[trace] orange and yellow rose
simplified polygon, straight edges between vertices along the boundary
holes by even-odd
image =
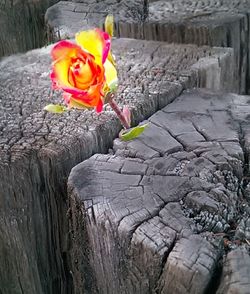
[[[93,29],[95,30],[83,31],[75,35],[76,44],[66,40],[58,42],[52,49],[51,54],[53,60],[51,78],[55,89],[62,89],[64,93],[63,96],[66,103],[71,107],[83,108],[86,107],[95,107],[97,112],[102,111],[105,95],[117,81],[117,72],[114,66],[112,56],[110,50],[111,42],[109,34],[98,29]]]

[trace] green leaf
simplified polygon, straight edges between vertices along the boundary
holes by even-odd
[[[149,123],[146,124],[142,125],[140,125],[138,126],[133,128],[127,132],[123,132],[120,136],[120,137],[123,141],[127,141],[132,140],[136,138],[142,133],[143,133],[146,127],[148,127]]]
[[[52,113],[62,113],[66,111],[68,109],[65,106],[57,104],[58,105],[52,104],[50,104],[46,106],[45,105],[44,110],[45,110]]]

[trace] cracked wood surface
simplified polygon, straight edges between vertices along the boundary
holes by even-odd
[[[164,41],[171,43],[183,43],[224,47],[230,47],[234,48],[235,54],[235,62],[234,75],[235,79],[234,88],[230,89],[231,92],[244,93],[248,92],[250,87],[249,54],[250,45],[249,42],[249,25],[250,2],[247,0],[208,0],[204,1],[196,0],[163,0],[161,1],[144,1],[136,2],[137,10],[134,9],[132,2],[123,1],[110,7],[109,1],[105,1],[101,4],[94,1],[81,1],[84,3],[78,3],[67,1],[62,1],[48,9],[46,16],[46,20],[52,40],[56,40],[67,37],[73,37],[76,32],[94,26],[102,27],[104,18],[109,11],[114,13],[116,24],[116,30],[115,35],[119,37],[127,37],[141,39]],[[134,11],[139,12],[134,15]],[[117,1],[110,1],[113,3]]]
[[[43,112],[43,107],[49,103],[61,103],[61,93],[56,93],[50,98],[50,81],[49,77],[50,63],[49,53],[51,46],[19,55],[4,58],[0,63],[0,172],[1,176],[0,185],[0,284],[2,293],[23,293],[28,294],[53,293],[68,293],[71,288],[71,277],[68,269],[69,259],[67,251],[66,182],[67,176],[73,166],[97,152],[106,152],[117,135],[121,127],[113,112],[106,105],[104,113],[98,115],[91,111],[79,111],[73,110],[60,116]],[[200,74],[204,73],[204,78],[209,77],[209,66],[203,67],[204,60],[214,59],[217,63],[217,69],[214,73],[227,70],[228,66],[232,66],[232,51],[223,49],[199,48],[195,46],[169,45],[156,42],[121,39],[113,41],[113,51],[116,56],[119,70],[120,85],[117,100],[119,104],[131,107],[135,124],[149,116],[172,101],[186,88],[199,84]],[[220,78],[222,85],[224,77]]]
[[[28,52],[20,56],[13,56],[3,59],[0,65],[1,74],[0,81],[1,98],[0,111],[1,118],[0,127],[1,142],[0,157],[3,163],[8,163],[22,157],[31,148],[37,150],[52,149],[56,146],[67,146],[69,136],[74,140],[75,136],[81,136],[82,132],[91,137],[91,131],[103,125],[105,120],[110,121],[116,119],[107,105],[103,114],[98,116],[92,111],[72,111],[59,116],[50,114],[42,110],[45,105],[52,102],[62,102],[61,94],[55,93],[51,98],[50,87],[51,83],[49,77],[51,59],[49,57],[50,47]],[[148,115],[154,113],[156,109],[161,108],[169,102],[170,97],[175,97],[186,87],[205,85],[217,88],[217,84],[222,87],[225,82],[233,81],[233,76],[228,75],[228,68],[233,66],[231,49],[200,47],[189,45],[171,45],[159,42],[151,42],[126,39],[118,39],[113,42],[112,50],[117,59],[119,74],[119,90],[116,98],[118,103],[139,109],[133,118],[137,121]],[[169,91],[168,99],[163,95]],[[119,128],[117,123],[114,132]]]
[[[125,142],[116,139],[110,154],[103,155],[97,154],[73,168],[68,181],[68,194],[70,206],[70,230],[72,265],[72,272],[75,286],[75,293],[80,293],[84,287],[86,293],[130,294],[173,293],[177,294],[194,293],[247,293],[250,287],[249,224],[250,211],[249,198],[249,158],[250,136],[249,127],[250,97],[211,91],[203,89],[198,89],[185,92],[171,103],[148,119],[149,126],[141,136],[133,141]]]

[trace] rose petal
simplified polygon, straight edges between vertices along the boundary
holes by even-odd
[[[71,94],[76,96],[83,95],[83,96],[87,94],[88,93],[87,88],[85,89],[76,88],[77,85],[73,84],[73,86],[70,82],[69,77],[69,69],[71,64],[69,59],[65,58],[58,61],[53,64],[53,70],[51,74],[51,76],[52,82],[55,87],[56,84],[56,88],[60,88],[65,91]]]
[[[104,63],[106,60],[110,50],[110,43],[111,43],[109,35],[105,32],[102,31],[98,29],[93,30],[83,31],[81,32],[76,34],[75,39],[76,39],[76,43],[81,46],[84,50],[86,50],[94,56],[97,63]]]
[[[65,58],[66,59],[62,59],[57,62],[56,61],[53,65],[51,77],[53,84],[56,84],[57,88],[63,89],[65,91],[72,94],[77,95],[83,94],[87,91],[84,91],[80,89],[75,88],[73,84],[72,86],[69,81],[69,75],[68,75],[70,64],[71,66],[70,60]]]
[[[51,57],[55,60],[52,66],[52,70],[51,77],[54,87],[61,88],[68,92],[72,94],[81,94],[83,89],[76,89],[75,81],[74,76],[70,75],[70,69],[72,65],[72,59],[80,58],[82,60],[89,60],[93,58],[91,55],[81,49],[81,47],[68,41],[59,41],[53,48],[51,52]]]
[[[88,91],[81,95],[72,95],[72,98],[79,103],[89,107],[95,107],[100,104],[100,100],[102,100],[102,93],[101,95],[102,84],[100,83],[101,84],[94,85],[89,88]]]
[[[79,102],[75,100],[75,99],[71,97],[71,98],[68,105],[70,108],[85,109],[90,107],[82,102]]]
[[[86,53],[82,51],[81,47],[73,43],[66,40],[61,40],[63,41],[59,41],[52,49],[51,52],[51,56],[54,61],[59,59],[76,57],[79,53],[83,54]]]
[[[65,86],[72,88],[74,86],[69,83],[68,71],[71,64],[70,59],[66,58],[59,60],[59,61],[52,64],[52,72],[50,77],[51,77],[53,83],[57,84],[58,87]]]
[[[109,87],[113,82],[117,81],[118,77],[117,79],[117,71],[115,67],[113,65],[109,60],[110,59],[107,59],[104,65],[105,71],[106,83],[108,86]]]
[[[58,89],[62,89],[64,92],[64,98],[66,103],[71,107],[83,108],[84,107],[95,107],[97,112],[102,111],[103,101],[103,87],[105,83],[105,70],[103,66],[102,61],[106,60],[110,49],[110,38],[98,29],[93,31],[83,32],[80,39],[83,37],[88,37],[87,46],[81,47],[68,41],[62,41],[56,44],[51,51],[51,55],[53,60],[51,77],[53,85]],[[94,56],[91,54],[97,54]]]
[[[99,102],[96,107],[96,112],[98,113],[102,112],[103,108],[103,102],[101,98],[99,101]]]
[[[92,85],[94,83],[96,83],[96,80],[104,80],[104,75],[103,70],[100,69],[99,66],[88,60],[86,60],[86,63],[81,65],[81,67],[77,70],[76,68],[72,73],[73,76],[74,74],[75,86],[78,88],[82,89],[86,89]]]

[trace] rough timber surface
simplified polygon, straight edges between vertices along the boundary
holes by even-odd
[[[18,52],[22,52],[39,47],[43,47],[46,42],[46,33],[44,19],[44,15],[48,7],[59,1],[57,0],[17,0],[13,1],[7,0],[0,0],[0,58],[6,55],[10,55]]]
[[[250,91],[249,56],[250,44],[249,40],[250,32],[249,28],[250,14],[250,1],[246,0],[219,0],[221,1],[213,0],[202,1],[196,0],[166,0],[152,2],[149,7],[149,16],[148,21],[143,28],[143,32],[140,32],[146,39],[180,43],[193,43],[199,45],[204,45],[228,47],[234,48],[235,54],[235,76],[240,76],[238,88],[238,93],[245,93]],[[138,31],[143,26],[138,26]]]
[[[112,144],[112,140],[117,136],[121,126],[110,108],[106,107],[103,114],[98,115],[91,111],[71,111],[62,115],[55,115],[43,112],[43,107],[49,103],[61,102],[60,92],[50,98],[50,62],[49,54],[51,47],[49,47],[5,58],[0,63],[0,220],[0,293],[6,293],[45,294],[68,293],[71,288],[67,250],[66,187],[66,179],[72,167],[97,152],[105,152]],[[228,75],[221,76],[221,72],[230,74],[227,67],[232,65],[232,51],[223,49],[199,48],[195,46],[174,46],[161,43],[124,39],[113,42],[113,51],[116,56],[119,71],[120,83],[117,102],[131,107],[135,124],[149,116],[169,103],[186,88],[203,83],[213,85],[214,74],[216,76],[215,85],[233,79]],[[211,58],[216,66],[204,63]]]
[[[250,277],[249,273],[250,263],[249,249],[245,248],[238,248],[227,255],[224,261],[224,265],[223,270],[221,286],[218,290],[218,294],[231,293],[245,293],[245,294],[249,293],[249,281]],[[248,228],[249,231],[249,225]]]
[[[250,97],[198,89],[185,92],[171,103],[148,119],[149,126],[140,137],[132,141],[122,142],[118,139],[114,140],[113,152],[105,155],[97,154],[73,168],[68,181],[68,194],[70,205],[71,254],[74,261],[72,271],[75,284],[85,288],[86,293],[131,294],[173,293],[177,294],[200,293],[249,293],[250,285],[249,267],[250,263],[249,249],[250,195],[249,183],[250,117]]]
[[[199,45],[204,45],[224,47],[232,47],[235,51],[235,65],[234,74],[236,79],[238,79],[237,92],[244,93],[250,90],[250,60],[249,56],[250,48],[250,31],[249,29],[250,1],[246,0],[207,0],[203,1],[197,0],[163,0],[159,1],[141,1],[140,5],[136,4],[139,8],[135,11],[132,2],[123,1],[117,4],[109,6],[107,0],[104,4],[96,3],[78,3],[62,1],[53,6],[47,11],[46,18],[50,33],[52,39],[71,37],[78,31],[95,26],[102,26],[104,18],[108,11],[114,14],[116,22],[116,36],[143,39],[163,41],[170,43],[190,43]]]
[[[124,0],[120,1],[116,0],[105,0],[100,2],[96,1],[87,1],[61,1],[48,9],[46,13],[45,18],[48,28],[48,33],[53,41],[66,38],[72,38],[77,31],[95,27],[102,27],[107,14],[111,13],[115,16],[116,20],[122,21],[131,20],[129,21],[142,24],[148,13],[148,3],[144,0]],[[125,37],[131,37],[130,35]]]

